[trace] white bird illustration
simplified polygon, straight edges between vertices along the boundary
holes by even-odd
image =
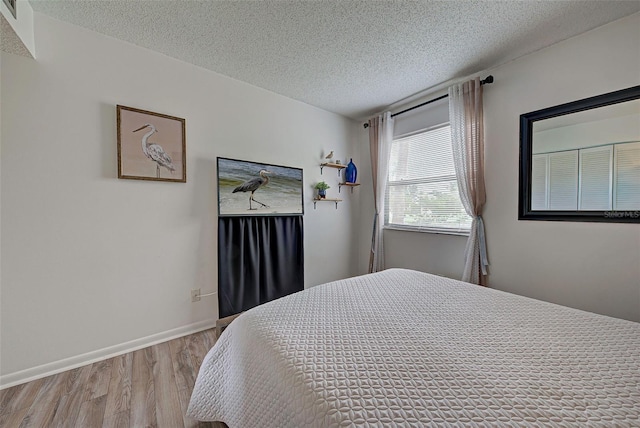
[[[160,178],[160,166],[164,167],[172,173],[176,170],[172,163],[172,159],[164,150],[160,145],[153,143],[149,143],[148,140],[151,135],[158,132],[155,126],[147,123],[141,127],[131,132],[136,132],[146,128],[150,128],[150,131],[145,134],[142,139],[142,150],[146,157],[155,162],[156,162],[156,170],[157,178]]]
[[[334,154],[333,149],[329,154],[325,156],[325,159],[329,159],[329,160],[333,158]]]

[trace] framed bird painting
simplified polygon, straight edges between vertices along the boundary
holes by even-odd
[[[264,215],[278,216],[285,215],[303,215],[303,169],[297,168],[217,157],[219,216],[241,216]]]
[[[118,178],[127,179],[180,182],[186,182],[186,133],[185,119],[124,106],[117,105],[117,139],[118,161]]]

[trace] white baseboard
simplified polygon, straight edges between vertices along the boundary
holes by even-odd
[[[160,343],[208,329],[216,327],[216,320],[204,320],[196,323],[137,339],[131,341],[72,357],[67,358],[20,371],[0,376],[0,390],[41,378],[90,364]]]

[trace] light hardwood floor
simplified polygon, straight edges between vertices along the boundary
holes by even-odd
[[[169,428],[196,427],[223,428],[225,424],[213,423],[201,423],[184,416],[199,368],[206,353],[215,344],[215,330],[212,329],[176,339],[106,360],[0,391],[0,427],[6,428],[80,427],[84,428],[103,427],[165,427]]]

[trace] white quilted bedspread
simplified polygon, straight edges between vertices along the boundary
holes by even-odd
[[[187,414],[197,419],[224,421],[231,428],[371,426],[603,426],[640,427],[640,324],[589,313],[431,275],[407,270],[396,269],[321,285],[263,305],[242,314],[225,331],[202,364]]]

